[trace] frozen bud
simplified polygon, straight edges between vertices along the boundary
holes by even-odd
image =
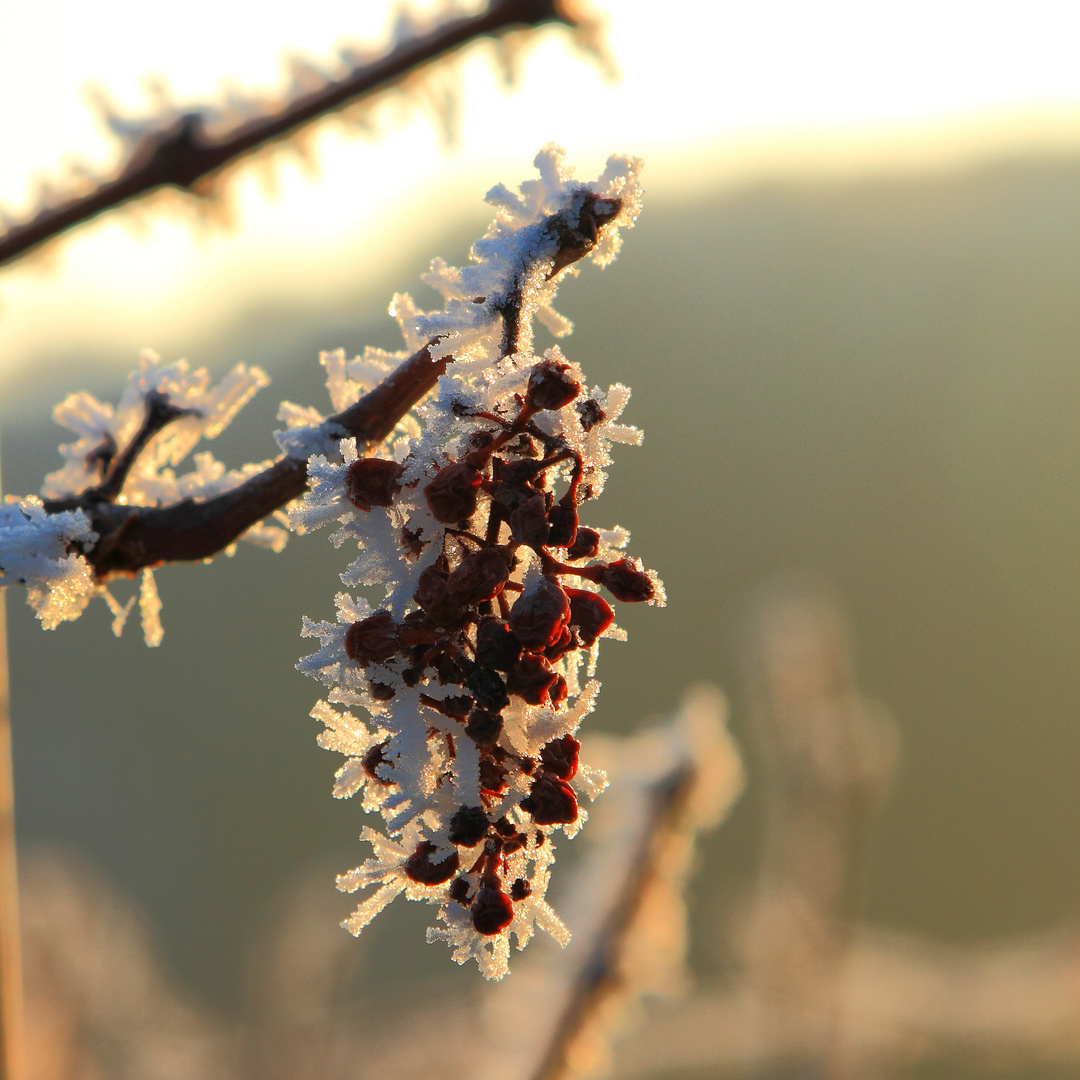
[[[580,744],[573,736],[568,734],[558,739],[553,740],[545,745],[541,751],[540,758],[543,769],[563,780],[570,780],[577,772]]]
[[[534,547],[542,546],[549,543],[550,527],[544,497],[539,494],[531,496],[509,514],[509,522],[513,537],[516,542]]]
[[[492,619],[482,623],[477,631],[476,658],[478,664],[501,671],[509,671],[522,655],[522,645],[513,633],[507,623],[500,620]]]
[[[487,834],[489,823],[485,813],[482,808],[477,806],[471,807],[463,806],[458,809],[451,819],[448,838],[452,844],[468,847],[473,847],[480,843]]]
[[[510,628],[526,650],[539,651],[557,642],[570,617],[570,607],[566,594],[558,584],[544,577],[538,585],[519,596],[508,615]]]
[[[560,409],[575,399],[581,390],[581,385],[570,373],[570,365],[557,361],[542,361],[534,367],[529,377],[526,394],[526,404],[535,410],[553,410]]]
[[[447,584],[447,573],[434,566],[430,566],[421,573],[417,583],[417,590],[414,596],[415,601],[430,617],[439,626],[455,626],[463,620],[466,613],[464,608],[452,597]]]
[[[536,825],[569,824],[577,820],[578,812],[577,800],[572,788],[564,781],[557,778],[549,773],[543,772],[534,781],[529,796],[519,805],[530,813]]]
[[[588,432],[604,420],[607,415],[595,399],[591,398],[578,404],[577,409],[581,425],[584,431]]]
[[[469,464],[459,462],[443,467],[423,489],[426,500],[433,516],[443,524],[455,524],[470,518],[475,512],[482,479],[480,472]]]
[[[599,580],[612,594],[617,599],[623,602],[640,602],[652,600],[655,595],[655,585],[645,572],[638,568],[631,560],[623,558],[603,568]]]
[[[492,746],[498,739],[503,729],[503,720],[501,714],[483,709],[474,709],[470,714],[465,726],[465,733],[479,746]]]
[[[498,878],[489,879],[485,878],[470,909],[473,927],[479,934],[493,936],[505,929],[513,920],[513,907],[511,899],[499,889]]]
[[[566,547],[574,543],[578,530],[578,514],[575,506],[565,506],[560,503],[552,507],[548,513],[547,518],[550,528],[547,543],[554,547]]]
[[[436,852],[436,846],[428,841],[423,841],[406,861],[404,865],[405,874],[412,880],[428,886],[440,885],[449,880],[459,869],[459,856],[457,851],[453,851],[441,860],[433,861],[432,857]]]
[[[360,510],[369,511],[374,507],[390,507],[400,489],[400,479],[405,467],[394,461],[377,458],[365,458],[354,461],[350,466],[345,477],[345,494],[349,501]]]
[[[530,883],[526,879],[518,878],[511,885],[510,895],[513,901],[520,901],[530,896],[532,891]]]
[[[577,530],[576,536],[567,549],[567,559],[574,560],[595,557],[599,550],[600,538],[599,533],[590,528],[582,527]]]
[[[353,623],[346,632],[345,641],[345,651],[350,659],[362,665],[388,660],[398,652],[398,627],[389,611],[380,611],[366,619]]]
[[[582,644],[586,647],[590,647],[602,633],[610,627],[614,620],[614,612],[608,603],[599,595],[590,591],[566,588],[570,605],[570,625],[577,628]]]
[[[485,709],[499,711],[509,704],[505,683],[495,670],[477,665],[468,674],[465,681],[467,686],[474,694],[477,704]]]
[[[550,688],[554,685],[559,677],[552,669],[547,660],[542,657],[527,655],[510,671],[507,680],[507,690],[532,705],[540,705],[547,702]]]
[[[459,604],[468,607],[493,598],[501,592],[509,577],[510,567],[505,553],[497,547],[487,547],[466,556],[449,576],[447,584],[450,595]]]

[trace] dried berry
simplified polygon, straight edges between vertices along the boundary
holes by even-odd
[[[518,598],[510,612],[508,621],[511,629],[526,650],[539,651],[556,642],[559,638],[570,617],[570,607],[566,594],[558,584],[548,579],[541,579],[538,585],[524,593]]]
[[[652,600],[655,596],[655,586],[652,580],[630,560],[623,558],[604,568],[600,576],[600,581],[612,594],[617,599],[623,602],[640,602]]]
[[[448,891],[450,898],[462,905],[467,905],[469,898],[469,883],[467,877],[461,876],[452,881]]]
[[[570,785],[545,771],[537,777],[527,798],[522,801],[521,807],[531,814],[536,825],[568,824],[577,820],[578,810],[576,797]]]
[[[542,749],[540,757],[542,767],[548,772],[563,780],[569,780],[576,774],[580,747],[580,742],[569,734],[546,744]]]
[[[485,879],[480,888],[470,909],[473,927],[479,934],[490,936],[498,934],[513,922],[513,908],[511,899],[499,889],[497,879]]]
[[[564,506],[561,502],[551,508],[547,515],[550,528],[547,543],[555,547],[566,547],[573,544],[578,532],[578,514],[575,506]]]
[[[443,467],[423,489],[429,508],[436,519],[445,524],[455,524],[470,518],[476,509],[482,478],[478,470],[463,462],[457,462]]]
[[[399,648],[398,635],[398,627],[389,611],[381,611],[351,625],[345,635],[345,650],[348,657],[357,663],[365,666],[370,663],[388,660],[396,654]]]
[[[570,366],[563,362],[546,360],[539,363],[534,367],[529,377],[526,394],[526,402],[533,410],[550,410],[559,409],[572,402],[581,390],[581,384],[569,374]]]
[[[548,694],[550,702],[553,708],[558,709],[567,700],[569,693],[568,685],[565,678],[561,674],[556,674],[556,678],[552,684],[548,689]]]
[[[595,399],[590,398],[576,405],[582,429],[587,432],[604,420],[607,415]]]
[[[431,857],[437,850],[436,845],[428,841],[423,841],[406,861],[404,865],[405,874],[414,881],[430,886],[442,884],[454,876],[459,867],[459,856],[457,851],[453,851],[442,859],[433,862]]]
[[[511,885],[510,895],[513,901],[518,902],[530,896],[532,891],[531,886],[528,881],[522,878],[518,878]]]
[[[570,627],[576,627],[583,646],[590,647],[602,633],[610,627],[614,620],[614,613],[611,607],[599,594],[584,590],[566,588],[566,592],[570,602]]]
[[[452,844],[468,847],[474,847],[482,841],[487,834],[489,823],[486,815],[482,807],[469,807],[463,806],[458,809],[451,819],[448,838]]]
[[[493,598],[501,592],[509,577],[510,567],[505,553],[497,547],[486,547],[466,556],[448,577],[447,586],[450,596],[460,605],[468,607]]]
[[[547,703],[549,691],[559,677],[552,669],[547,660],[542,657],[527,655],[509,672],[506,686],[508,691],[523,699],[527,704],[538,705]]]
[[[502,731],[503,720],[500,714],[483,709],[474,709],[470,714],[464,730],[466,734],[479,746],[489,746],[494,744],[498,739]]]
[[[365,754],[361,760],[361,765],[365,773],[371,778],[384,785],[389,785],[393,782],[381,776],[377,770],[380,765],[392,769],[392,763],[388,762],[384,756],[384,752],[387,745],[386,740],[371,747]]]
[[[400,479],[405,467],[394,461],[377,458],[363,458],[355,461],[350,465],[345,478],[345,494],[349,501],[360,510],[369,511],[375,507],[389,507],[400,490]]]
[[[499,711],[509,704],[509,700],[503,680],[495,670],[477,665],[466,677],[466,685],[474,694],[477,704],[486,709]]]
[[[484,791],[498,794],[506,789],[506,778],[507,770],[488,758],[480,760],[479,769],[480,788]]]
[[[429,566],[420,574],[414,599],[437,625],[447,627],[458,625],[465,617],[467,611],[453,597],[448,589],[446,572],[434,566]]]
[[[535,547],[539,547],[549,543],[549,534],[552,530],[548,518],[544,496],[537,494],[532,496],[512,510],[509,516],[509,522],[514,540],[519,543]]]
[[[482,623],[477,631],[476,654],[477,663],[501,671],[509,671],[521,656],[522,646],[505,621],[492,619]]]
[[[373,699],[385,702],[393,699],[395,695],[396,691],[394,687],[388,684],[372,680],[366,684]]]
[[[593,529],[582,527],[577,530],[576,536],[567,549],[567,559],[574,560],[595,557],[599,550],[600,542],[600,534]]]
[[[502,461],[499,468],[498,481],[509,486],[522,487],[531,483],[539,474],[541,470],[541,465],[537,460],[517,459],[512,461]]]

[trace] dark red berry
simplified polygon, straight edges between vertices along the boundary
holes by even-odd
[[[480,760],[479,769],[480,786],[483,791],[499,794],[506,789],[506,769],[488,758]]]
[[[448,837],[451,843],[471,848],[481,842],[487,834],[489,823],[484,810],[480,807],[467,807],[463,806],[458,809],[451,819]]]
[[[603,632],[611,626],[614,620],[613,608],[598,594],[589,591],[566,588],[570,605],[570,626],[576,627],[583,646],[590,647]]]
[[[399,648],[398,635],[398,627],[389,611],[381,611],[351,625],[345,635],[345,651],[349,658],[362,665],[388,660],[396,654]]]
[[[600,536],[595,530],[581,526],[577,531],[576,537],[570,544],[567,550],[567,559],[574,560],[595,557],[599,550]]]
[[[369,511],[374,507],[390,507],[400,489],[400,479],[405,466],[393,461],[376,458],[362,458],[352,463],[347,471],[345,481],[345,493],[349,501],[360,510]]]
[[[547,703],[549,691],[559,677],[552,669],[547,660],[542,657],[527,655],[508,673],[507,684],[507,692],[520,696],[527,704],[538,705]]]
[[[473,925],[477,933],[488,936],[496,935],[506,928],[513,920],[513,907],[511,899],[498,887],[497,879],[490,881],[485,880],[481,885],[470,909]]]
[[[463,462],[457,462],[443,467],[423,489],[429,507],[435,519],[446,524],[455,524],[470,518],[475,511],[482,478],[478,470]]]
[[[542,768],[562,780],[569,780],[576,774],[579,756],[580,744],[573,736],[569,734],[548,743],[542,748],[540,756]]]
[[[455,879],[450,886],[449,891],[450,898],[463,905],[467,904],[469,897],[469,883],[466,877],[462,876]]]
[[[549,688],[548,693],[551,704],[553,708],[558,709],[567,700],[569,692],[565,678],[561,675],[557,674],[554,682]]]
[[[424,885],[433,886],[447,882],[459,869],[459,856],[457,851],[453,851],[441,860],[433,862],[431,857],[437,850],[435,845],[428,841],[423,841],[406,861],[404,865],[404,871],[409,878]]]
[[[465,618],[466,610],[453,597],[448,589],[446,572],[434,566],[429,566],[420,574],[414,599],[437,625],[445,627],[455,626]]]
[[[526,394],[526,401],[534,410],[550,410],[559,409],[572,402],[581,390],[581,384],[569,374],[570,368],[568,364],[556,361],[542,361],[533,368],[529,378]]]
[[[569,824],[577,820],[578,810],[576,797],[570,785],[547,772],[542,772],[533,783],[529,796],[520,803],[521,807],[531,814],[536,825]]]
[[[468,607],[493,598],[501,592],[509,577],[510,566],[504,551],[494,547],[488,547],[467,555],[448,577],[447,586],[450,596],[460,605]]]
[[[526,650],[539,651],[556,642],[570,619],[570,607],[566,594],[558,584],[545,578],[518,598],[508,615],[510,628]]]
[[[544,497],[540,493],[532,496],[512,510],[509,516],[509,523],[513,537],[516,542],[534,547],[538,547],[554,541],[549,541],[549,534],[552,530],[549,524]]]
[[[511,669],[522,654],[522,646],[507,624],[500,620],[491,619],[482,623],[477,631],[476,658],[478,664],[505,672]]]
[[[501,461],[498,477],[500,483],[515,487],[520,487],[530,484],[542,470],[539,461],[525,459],[526,460]]]
[[[467,686],[474,694],[477,704],[485,709],[499,711],[509,704],[505,683],[496,671],[488,667],[476,666],[466,677],[465,682]]]
[[[603,570],[600,576],[600,581],[612,594],[617,599],[623,602],[639,602],[652,600],[655,595],[655,586],[651,579],[629,560],[624,558],[612,563]]]
[[[568,628],[564,628],[563,632],[555,643],[549,646],[543,651],[543,655],[549,660],[554,661],[558,659],[567,652],[577,648],[578,644],[573,635]]]
[[[530,896],[532,891],[531,886],[527,880],[518,877],[511,885],[510,895],[513,901],[518,902]]]
[[[547,515],[550,528],[547,543],[554,547],[566,547],[573,544],[576,538],[578,530],[578,514],[575,506],[565,506],[560,503],[551,508]]]
[[[474,709],[470,714],[465,726],[465,733],[479,746],[491,746],[499,739],[503,725],[503,719],[499,713],[481,709]]]
[[[605,419],[606,414],[595,399],[590,398],[576,406],[582,428],[587,432]]]

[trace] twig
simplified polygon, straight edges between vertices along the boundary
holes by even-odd
[[[80,196],[40,211],[33,219],[0,235],[0,267],[40,246],[70,228],[159,188],[169,187],[206,195],[214,179],[226,168],[249,153],[292,134],[321,117],[394,84],[420,68],[480,38],[499,35],[516,28],[535,27],[548,22],[578,25],[559,0],[495,0],[476,16],[454,19],[423,35],[402,43],[384,56],[291,101],[277,112],[245,123],[216,139],[207,135],[205,115],[196,111],[183,115],[169,127],[150,132],[138,142],[117,177]]]
[[[0,1077],[4,1080],[23,1080],[26,1070],[23,1019],[23,995],[15,833],[15,808],[11,745],[9,664],[7,642],[5,592],[0,589]]]
[[[79,509],[85,512],[99,538],[91,549],[81,551],[101,581],[115,574],[129,574],[167,562],[203,560],[217,554],[236,541],[249,528],[302,494],[307,484],[307,463],[300,458],[284,457],[234,489],[200,502],[189,499],[160,508],[115,503],[114,499],[138,453],[157,430],[185,413],[164,404],[150,413],[135,440],[135,452],[129,446],[116,455],[114,448],[107,448],[109,461],[104,482],[75,496],[44,502],[47,513]],[[453,356],[432,357],[433,338],[369,393],[325,422],[324,430],[331,439],[355,438],[360,446],[376,444],[387,438],[407,412],[433,388]],[[554,276],[595,248],[605,226],[617,218],[622,205],[617,198],[599,202],[589,193],[581,206],[554,213],[541,224],[538,235],[555,241],[555,247],[537,258],[551,261],[548,277]],[[523,298],[517,285],[531,269],[531,264],[520,267],[508,296],[520,307]],[[500,309],[505,325],[513,318],[516,335],[519,325],[518,313]]]

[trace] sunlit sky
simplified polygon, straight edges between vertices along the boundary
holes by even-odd
[[[687,0],[596,0],[591,8],[608,18],[607,43],[621,70],[615,81],[570,45],[564,32],[548,29],[525,46],[515,89],[505,90],[491,45],[476,46],[451,69],[432,76],[459,86],[460,126],[455,144],[446,146],[432,107],[391,97],[372,109],[376,138],[326,123],[311,143],[313,166],[288,153],[242,172],[231,188],[232,227],[192,228],[192,217],[151,203],[143,212],[112,214],[39,259],[0,271],[0,375],[90,339],[132,356],[142,344],[191,353],[200,339],[254,303],[308,303],[354,292],[358,283],[384,283],[386,295],[402,287],[400,253],[454,221],[483,222],[482,191],[498,180],[513,184],[526,177],[538,146],[553,139],[566,147],[581,176],[594,175],[613,150],[644,156],[650,198],[667,201],[763,175],[937,168],[1016,148],[1080,148],[1080,7],[1063,0],[1004,4],[950,0],[883,5],[857,0],[779,0],[735,5]],[[88,87],[103,89],[125,115],[143,116],[154,108],[148,80],[157,76],[181,105],[216,100],[227,83],[247,92],[271,92],[282,84],[290,54],[329,66],[346,43],[377,47],[389,34],[393,8],[331,0],[256,7],[231,0],[190,0],[181,7],[122,0],[37,4],[0,0],[0,207],[18,217],[32,208],[41,179],[60,186],[75,161],[106,172],[119,151],[89,102]]]

